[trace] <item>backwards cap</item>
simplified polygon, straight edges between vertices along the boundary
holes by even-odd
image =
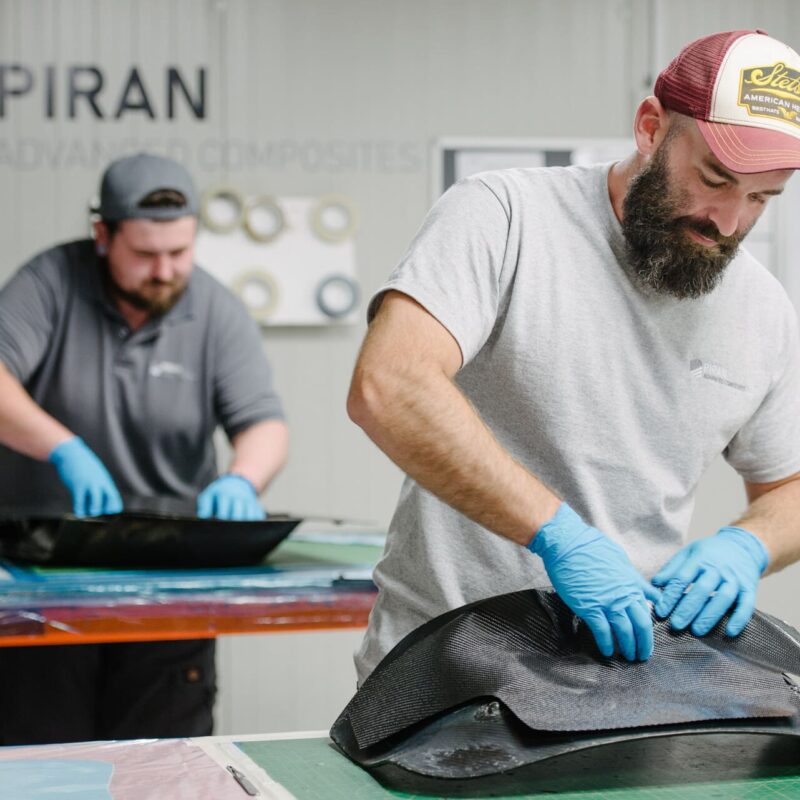
[[[142,218],[167,220],[185,216],[197,216],[198,204],[192,179],[184,167],[172,159],[145,153],[114,160],[107,168],[101,180],[100,203],[97,211],[102,218],[111,221]],[[141,201],[150,194],[160,190],[172,190],[180,193],[186,200],[185,205],[174,207],[140,207]]]

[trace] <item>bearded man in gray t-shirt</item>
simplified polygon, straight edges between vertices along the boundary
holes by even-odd
[[[602,655],[645,661],[654,648],[650,603],[675,626],[703,636],[730,611],[725,631],[736,636],[751,618],[759,578],[800,558],[800,377],[796,312],[776,280],[739,245],[764,209],[800,165],[800,126],[777,106],[800,110],[800,56],[759,30],[710,35],[689,44],[659,76],[652,96],[641,102],[634,121],[635,152],[621,163],[591,167],[524,169],[479,174],[454,186],[435,205],[401,263],[369,305],[370,327],[356,367],[348,403],[349,414],[407,474],[382,560],[374,573],[380,592],[356,664],[362,682],[387,652],[409,631],[448,609],[492,595],[549,584],[591,629]],[[703,472],[720,452],[744,478],[750,505],[741,518],[705,539],[684,545],[695,492]]]

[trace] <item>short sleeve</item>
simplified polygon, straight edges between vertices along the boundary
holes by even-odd
[[[0,291],[0,360],[21,383],[26,383],[43,359],[52,336],[58,311],[55,288],[49,284],[39,268],[39,260],[34,260],[20,269]]]
[[[242,304],[231,295],[216,304],[218,314],[215,326],[215,359],[214,394],[215,410],[220,423],[230,438],[258,422],[270,419],[284,419],[282,404],[273,384],[272,370],[265,353],[259,329]]]
[[[432,208],[401,262],[371,301],[368,310],[368,320],[372,318],[377,311],[384,293],[390,290],[402,292],[419,303],[447,329],[459,344],[465,365],[472,360],[489,337],[497,318],[500,295],[500,278],[506,255],[509,227],[509,217],[503,205],[493,191],[479,178],[468,178],[451,187]]]
[[[787,300],[788,309],[782,346],[778,346],[779,364],[768,392],[755,413],[737,433],[724,452],[725,458],[747,482],[764,483],[780,480],[800,471],[800,348],[796,315]]]

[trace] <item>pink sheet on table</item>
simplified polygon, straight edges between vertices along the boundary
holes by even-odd
[[[246,797],[241,787],[226,770],[206,754],[202,748],[188,740],[168,739],[86,743],[4,748],[0,749],[0,772],[3,760],[38,759],[65,759],[105,761],[113,765],[111,792],[114,800],[240,800]]]

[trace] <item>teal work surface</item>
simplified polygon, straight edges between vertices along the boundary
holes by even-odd
[[[327,738],[314,738],[236,742],[239,748],[297,800],[374,800],[396,798],[431,800],[448,797],[517,800],[556,796],[563,800],[776,800],[800,797],[800,744],[792,737],[775,737],[718,734],[710,735],[685,735],[596,748],[563,756],[506,775],[463,781],[431,781],[428,785],[405,791],[385,786],[341,754]]]
[[[344,532],[340,534],[297,533],[284,542],[259,566],[243,567],[129,570],[125,569],[65,568],[28,566],[0,560],[0,607],[40,598],[50,601],[58,598],[75,603],[86,597],[92,598],[161,593],[176,593],[203,591],[298,588],[326,588],[339,581],[369,582],[373,566],[382,553],[382,535],[355,537]]]

